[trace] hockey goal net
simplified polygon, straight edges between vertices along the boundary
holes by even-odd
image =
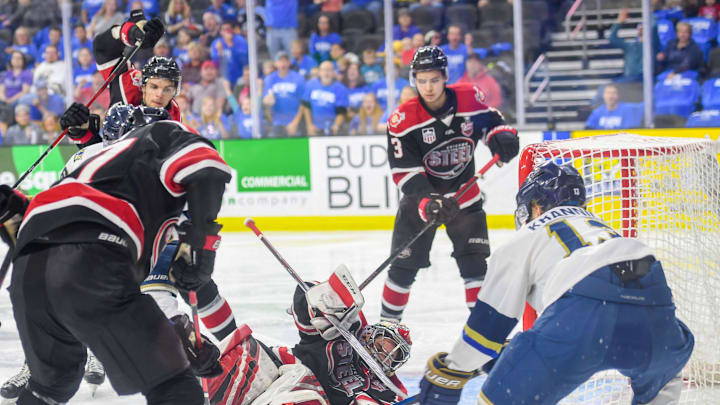
[[[720,142],[695,138],[650,137],[628,134],[618,134],[539,143],[527,146],[522,152],[519,171],[520,185],[535,166],[549,159],[573,165],[582,175],[586,184],[588,209],[626,236],[640,239],[655,250],[657,258],[662,261],[677,309],[677,316],[687,324],[695,336],[695,347],[691,359],[683,371],[684,382],[681,404],[720,404],[720,326],[716,309],[720,307]],[[561,404],[629,404],[633,395],[627,379],[614,370],[597,374],[565,399]],[[531,326],[534,313],[529,307],[524,320],[525,329]]]

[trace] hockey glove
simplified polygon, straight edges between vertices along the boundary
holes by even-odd
[[[0,226],[2,226],[2,238],[9,246],[14,245],[16,238],[18,229],[20,224],[29,204],[28,198],[23,194],[7,185],[0,185]]]
[[[355,323],[360,323],[359,313],[364,303],[364,298],[359,288],[346,266],[340,265],[331,276],[328,281],[313,286],[305,294],[311,314],[310,322],[320,333],[325,340],[332,340],[340,336],[340,333],[328,318],[335,320],[341,328],[348,330],[353,329]]]
[[[223,371],[220,361],[220,350],[206,337],[202,335],[202,348],[198,351],[193,324],[186,314],[173,316],[170,320],[176,332],[180,338],[185,352],[194,374],[200,377],[207,378],[215,377],[221,375]]]
[[[464,385],[472,378],[479,374],[476,372],[466,372],[452,369],[448,367],[445,361],[447,353],[441,352],[431,357],[428,361],[424,376],[420,382],[420,393],[418,394],[419,402],[425,405],[444,405],[457,404],[460,398]]]
[[[73,143],[80,144],[84,144],[90,141],[94,137],[99,139],[100,125],[100,119],[98,115],[89,113],[88,107],[82,104],[75,102],[67,109],[60,119],[60,125],[63,130],[66,129],[68,130],[67,134]]]
[[[189,220],[177,227],[179,246],[170,273],[177,288],[186,291],[197,289],[210,280],[213,270],[216,253],[220,243],[221,238],[218,234],[222,226],[214,222],[210,224],[204,229],[193,225]]]
[[[64,130],[71,127],[80,127],[88,123],[90,115],[89,109],[86,105],[76,102],[74,102],[63,114],[60,118],[59,123],[62,129]]]
[[[486,144],[489,148],[492,155],[498,154],[501,162],[507,163],[519,153],[519,139],[517,134],[517,130],[509,126],[503,125],[494,128],[489,132],[486,138]]]
[[[158,17],[154,17],[146,23],[143,27],[144,35],[144,39],[142,42],[141,48],[146,49],[153,48],[157,42],[161,39],[165,32],[165,27],[162,22]]]
[[[435,221],[442,224],[445,224],[449,222],[459,213],[460,209],[457,200],[452,197],[446,197],[437,193],[432,193],[420,199],[418,207],[418,212],[422,220],[425,222]]]

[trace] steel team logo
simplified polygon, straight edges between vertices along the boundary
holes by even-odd
[[[459,176],[472,161],[475,144],[471,138],[466,138],[458,137],[446,141],[438,145],[424,155],[423,160],[427,173],[442,179],[451,179]]]

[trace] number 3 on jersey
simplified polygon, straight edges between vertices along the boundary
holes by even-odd
[[[394,152],[394,156],[397,160],[403,157],[402,145],[399,139],[391,136],[390,140],[393,146]]]
[[[584,240],[580,233],[566,220],[562,220],[548,225],[546,227],[549,235],[554,236],[566,251],[565,257],[569,256],[574,250],[584,247],[590,246],[594,243]],[[601,243],[611,238],[621,237],[617,232],[607,225],[600,221],[592,219],[589,219],[584,222],[592,228],[589,231],[593,237],[597,237],[597,244]]]

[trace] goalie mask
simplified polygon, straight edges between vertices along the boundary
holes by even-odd
[[[363,331],[362,336],[362,342],[366,348],[382,367],[385,374],[392,374],[404,364],[406,363],[409,358],[412,343],[409,330],[405,325],[397,323],[385,321],[381,321],[378,323],[366,326]]]
[[[516,230],[530,221],[532,210],[532,204],[536,203],[545,211],[558,206],[584,206],[586,201],[586,192],[584,182],[578,171],[570,165],[558,165],[551,160],[542,164],[533,170],[523,183],[516,197],[517,207],[515,214]]]
[[[156,108],[144,106],[137,106],[121,104],[116,104],[110,108],[103,121],[100,135],[104,143],[111,143],[120,138],[127,133],[133,130],[157,121],[170,119],[169,113],[164,108]]]

